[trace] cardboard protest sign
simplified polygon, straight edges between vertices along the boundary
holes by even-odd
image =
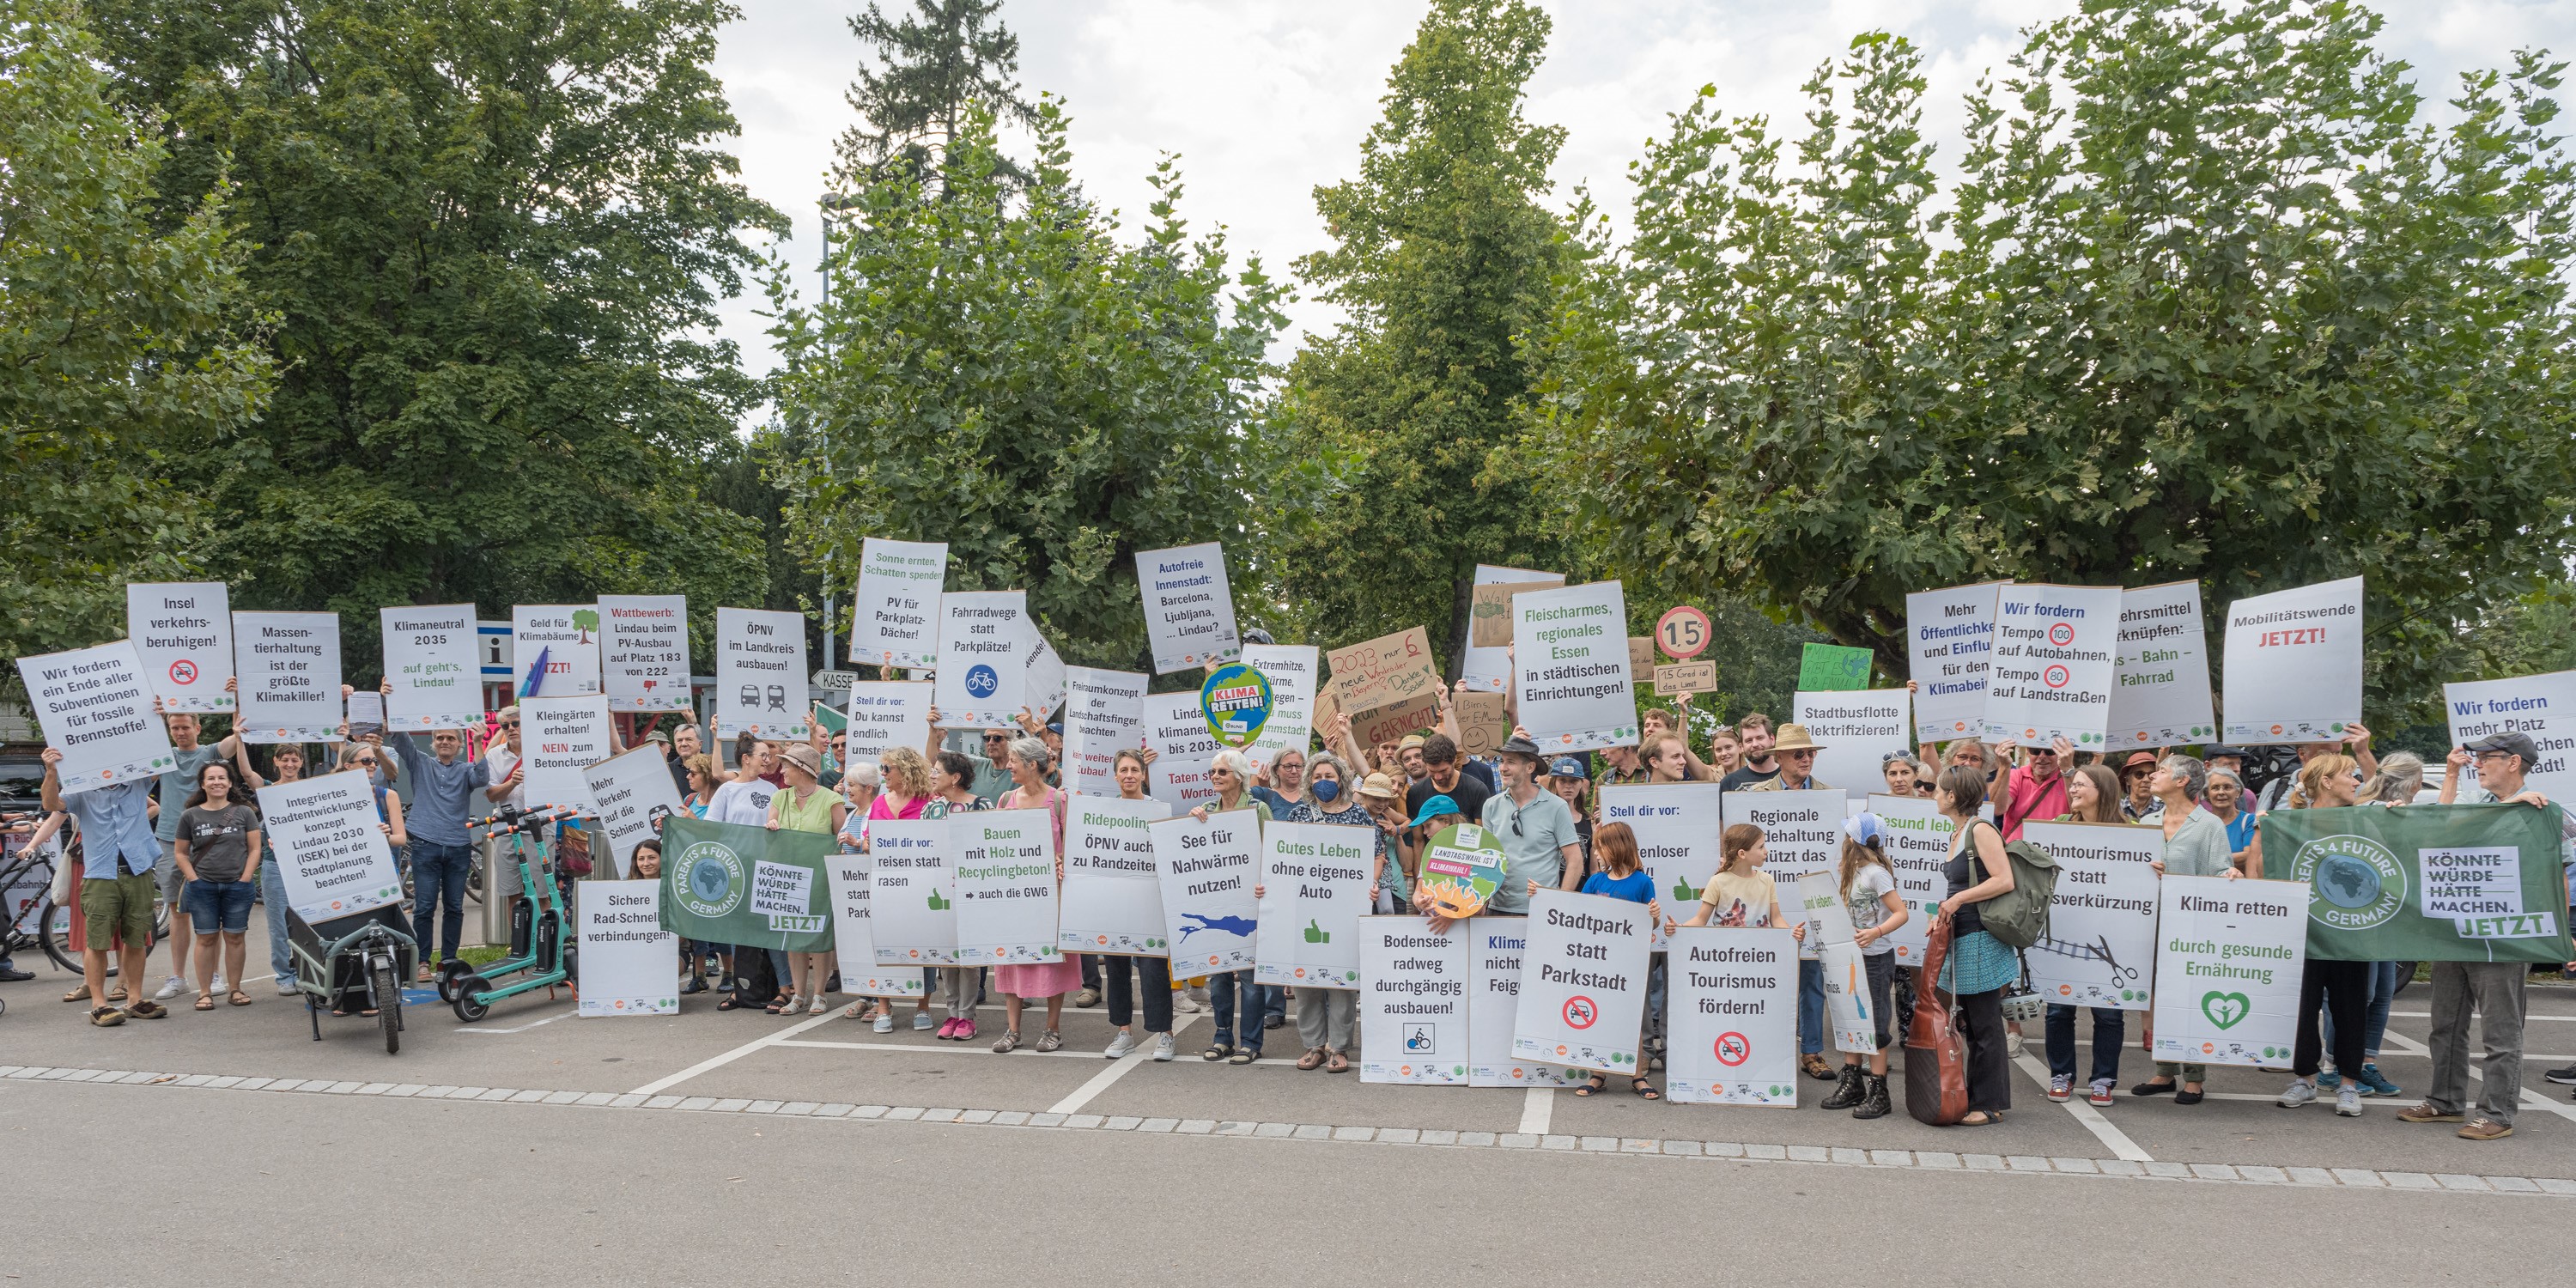
[[[1505,695],[1498,693],[1466,692],[1453,697],[1453,710],[1459,729],[1460,749],[1463,755],[1474,757],[1495,753],[1509,737],[1511,723],[1507,712]]]
[[[1024,592],[1018,591],[949,592],[941,598],[942,625],[934,704],[940,708],[942,725],[947,728],[1012,729],[1017,712],[1028,702],[1026,656],[1034,631],[1027,618]]]
[[[258,788],[265,860],[277,862],[290,909],[309,922],[327,920],[403,902],[402,884],[374,800],[369,776],[350,770]]]
[[[1252,890],[1256,880],[1260,826],[1257,812],[1246,809],[1212,813],[1204,823],[1186,815],[1150,822],[1148,829],[1154,848],[1174,972],[1185,975],[1213,974],[1252,969],[1256,963],[1257,902]]]
[[[612,712],[633,713],[692,710],[687,605],[685,595],[601,595],[598,607],[603,621],[601,638],[603,686]]]
[[[1655,665],[1655,645],[1653,636],[1631,636],[1628,643],[1629,678],[1631,683],[1651,683]]]
[[[1148,824],[1170,816],[1171,806],[1156,799],[1133,801],[1076,792],[1066,802],[1066,869],[1059,914],[1058,946],[1065,951],[1108,955],[1169,956],[1168,923],[1162,907],[1160,877]]]
[[[1272,703],[1268,718],[1247,750],[1257,764],[1268,766],[1281,752],[1292,749],[1302,754],[1308,750],[1314,734],[1314,700],[1320,685],[1319,653],[1314,646],[1253,644],[1243,647],[1241,661],[1262,673],[1272,688]]]
[[[2032,821],[2024,825],[2023,838],[2045,850],[2058,863],[2059,875],[2051,901],[2050,933],[2024,952],[2033,987],[2047,1002],[2119,1010],[2148,1010],[2155,943],[2159,879],[2150,864],[2162,854],[2163,838],[2160,827]]]
[[[1212,542],[1136,554],[1136,567],[1156,675],[1235,659],[1241,648],[1221,544]]]
[[[876,959],[880,967],[904,965],[935,966],[954,965],[957,949],[955,902],[957,892],[952,835],[945,818],[908,820],[872,820],[869,825],[871,898],[870,917]]]
[[[586,766],[582,774],[608,844],[611,872],[622,878],[632,871],[635,846],[646,840],[659,840],[663,821],[690,813],[668,770],[668,763],[657,745],[649,743]]]
[[[589,695],[602,692],[599,632],[602,624],[596,604],[521,606],[513,607],[511,635],[513,662],[519,673],[513,683],[516,698]]]
[[[578,1015],[585,1018],[678,1014],[678,938],[660,925],[660,880],[592,880],[575,883],[575,909],[580,975]]]
[[[878,961],[873,918],[873,854],[841,853],[830,857],[831,896],[835,911],[835,945],[842,992],[864,997],[919,998],[928,990],[924,971],[918,968],[881,966]]]
[[[716,733],[719,738],[734,738],[746,733],[768,741],[801,741],[810,736],[810,712],[803,618],[795,612],[719,607],[718,612],[716,679]]]
[[[928,739],[928,710],[932,701],[933,683],[926,681],[858,681],[851,686],[848,702],[845,750],[848,759],[881,759],[887,751],[897,747],[922,748]]]
[[[1262,874],[1256,942],[1256,982],[1286,986],[1344,989],[1358,987],[1357,920],[1369,910],[1372,860],[1376,849],[1374,828],[1364,826],[1274,823],[1262,827],[1260,870]]]
[[[235,696],[225,686],[234,676],[234,654],[227,585],[219,582],[199,583],[128,583],[128,636],[142,674],[167,712],[230,712],[236,708]]]
[[[1676,1103],[1741,1104],[1795,1108],[1797,1101],[1797,952],[1788,930],[1690,927],[1676,930],[1668,952],[1667,1098]]]
[[[1515,619],[1514,654],[1519,718],[1542,749],[1550,755],[1634,743],[1639,731],[1628,657],[1623,589],[1615,580],[1553,590],[1526,592],[1511,600]]]
[[[2116,643],[2115,684],[2109,710],[2108,745],[2113,751],[2207,742],[2216,733],[2199,585],[2193,581],[2123,590],[2121,599],[2120,628]]]
[[[17,665],[48,745],[64,753],[57,769],[62,792],[68,794],[165,772],[178,763],[163,720],[152,708],[152,694],[132,645],[125,640],[83,649],[18,658]]]
[[[863,539],[860,571],[854,593],[848,660],[885,667],[928,668],[938,665],[939,617],[947,560],[946,542],[912,542],[870,537]]]
[[[1687,919],[1711,876],[1720,867],[1721,789],[1714,781],[1670,784],[1599,785],[1601,823],[1626,823],[1634,832],[1644,870],[1652,877],[1657,897],[1675,922]],[[1660,925],[1655,927],[1656,949],[1666,947]]]
[[[1984,583],[1907,594],[1907,623],[1911,677],[1918,685],[1913,702],[1918,741],[1981,737],[1999,591],[2005,583]]]
[[[957,964],[984,966],[1051,962],[1062,958],[1058,942],[1058,891],[1051,810],[1014,809],[952,813],[949,818],[956,867]]]
[[[344,720],[350,738],[362,738],[372,735],[380,737],[386,732],[384,696],[379,691],[355,690],[348,694],[345,701]]]
[[[2563,671],[2543,675],[2488,681],[2445,684],[2444,691],[2451,746],[2458,747],[2499,732],[2523,732],[2531,738],[2541,756],[2537,763],[2525,766],[2525,786],[2556,802],[2576,795],[2576,772],[2571,772],[2568,750],[2576,745],[2576,671]]]
[[[1361,990],[1358,1009],[1362,1083],[1463,1085],[1468,1081],[1470,1040],[1467,995],[1471,960],[1469,923],[1452,923],[1445,932],[1434,932],[1421,916],[1370,916],[1359,920]]]
[[[1543,888],[1530,897],[1527,942],[1513,1044],[1514,1056],[1630,1076],[1640,1071],[1640,1039],[1651,934],[1646,906],[1604,896],[1576,894]]]
[[[1141,734],[1148,677],[1140,673],[1073,667],[1067,670],[1068,695],[1064,714],[1063,781],[1068,790],[1099,797],[1116,797],[1115,760],[1117,750],[1147,746]]]
[[[1510,583],[1478,584],[1472,588],[1470,614],[1471,627],[1470,644],[1475,647],[1504,647],[1513,644],[1513,621],[1510,611],[1510,600],[1522,591],[1555,589],[1566,585],[1563,575],[1548,574]]]
[[[2305,956],[2335,961],[2479,961],[2561,963],[2571,959],[2561,861],[2563,808],[2554,802],[2546,807],[2507,804],[2278,810],[2264,815],[2260,828],[2266,875],[2312,887]]]
[[[465,729],[480,724],[483,710],[476,612],[472,604],[380,608],[383,672],[391,690],[386,694],[385,727],[389,732],[420,732],[443,728]]]
[[[665,822],[663,927],[686,938],[790,952],[828,952],[834,947],[828,866],[838,845],[834,838],[818,833],[721,823],[681,815]]]
[[[1494,646],[1478,647],[1472,637],[1463,652],[1460,676],[1476,691],[1498,695],[1506,691],[1510,678],[1508,616],[1505,615],[1505,635]],[[1554,575],[1534,570],[1478,564],[1473,575],[1473,585],[1480,586],[1544,580]]]
[[[1869,649],[1810,642],[1803,645],[1797,690],[1816,692],[1860,690],[1867,687],[1873,660]]]
[[[1216,801],[1216,793],[1207,776],[1213,757],[1224,748],[1209,731],[1196,692],[1149,694],[1141,698],[1143,745],[1158,754],[1149,768],[1148,793],[1179,811]]]
[[[1996,632],[1984,716],[1986,741],[2044,747],[2063,736],[2079,750],[2100,751],[2106,742],[2122,593],[2119,587],[2080,587],[2015,582],[1999,588]]]
[[[2229,604],[2224,642],[2226,700],[2222,740],[2237,745],[2338,740],[2345,726],[2360,719],[2363,684],[2363,578],[2355,577],[2235,601]]]
[[[1865,806],[1883,822],[1883,849],[1894,872],[1899,893],[1910,913],[1906,922],[1884,938],[1893,945],[1899,967],[1921,965],[1927,944],[1930,922],[1947,890],[1942,870],[1952,849],[1955,826],[1935,808],[1930,798],[1871,795]]]
[[[1656,665],[1653,669],[1653,685],[1656,696],[1674,696],[1710,692],[1717,690],[1716,663],[1709,661],[1691,661]]]
[[[1440,676],[1424,630],[1417,627],[1326,653],[1339,709],[1354,715],[1355,724],[1360,714],[1422,698],[1441,688]]]
[[[237,612],[232,616],[238,684],[236,729],[245,742],[268,743],[342,742],[343,705],[339,619],[336,613]]]
[[[2159,1061],[2288,1069],[2293,1059],[2303,969],[2307,890],[2296,883],[2166,875],[2161,881],[2152,1021],[2152,1056]]]
[[[1573,1086],[1585,1081],[1589,1072],[1557,1064],[1515,1058],[1512,1049],[1513,1026],[1516,1020],[1528,920],[1519,916],[1479,916],[1468,920],[1468,957],[1466,1024],[1468,1056],[1467,1085],[1478,1087]]]
[[[1390,705],[1355,714],[1352,721],[1352,733],[1362,747],[1373,748],[1385,742],[1395,742],[1410,734],[1436,728],[1439,722],[1439,697],[1436,690]]]
[[[587,769],[613,755],[612,726],[604,695],[524,699],[520,704],[524,777],[521,796],[533,807],[556,806],[577,809],[583,816],[596,817],[600,810],[593,798]]]
[[[1881,767],[1886,754],[1911,752],[1909,693],[1901,689],[1832,692],[1795,692],[1792,701],[1792,720],[1805,726],[1811,738],[1823,746],[1812,767],[1813,780],[1841,788],[1851,800],[1858,801],[1886,785]]]
[[[1032,623],[1028,633],[1029,647],[1024,680],[1024,693],[1027,707],[1042,723],[1052,717],[1068,696],[1068,669],[1041,631]]]

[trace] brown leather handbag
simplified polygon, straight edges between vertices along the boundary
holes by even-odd
[[[1958,1124],[1968,1112],[1965,1042],[1952,1023],[1951,998],[1934,987],[1950,947],[1951,926],[1945,919],[1932,926],[1922,964],[1916,968],[1915,992],[1917,1000],[1905,1038],[1905,1098],[1910,1116],[1927,1125],[1944,1126]]]

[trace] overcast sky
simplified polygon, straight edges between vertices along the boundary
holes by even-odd
[[[1178,153],[1188,187],[1182,210],[1196,227],[1223,223],[1237,252],[1258,252],[1283,280],[1294,258],[1325,244],[1310,193],[1355,173],[1359,144],[1376,118],[1385,80],[1426,6],[1397,0],[1011,0],[1002,18],[1022,40],[1020,78],[1029,96],[1049,90],[1068,100],[1077,177],[1134,231],[1150,191],[1143,181],[1162,152]],[[1532,83],[1528,118],[1568,129],[1552,200],[1561,207],[1581,182],[1620,214],[1627,208],[1626,166],[1702,84],[1715,84],[1724,108],[1796,124],[1803,80],[1859,32],[1881,27],[1913,39],[1930,58],[1926,121],[1943,175],[1958,155],[1959,100],[1983,70],[2000,67],[2024,25],[2071,11],[2072,3],[2025,0],[1835,0],[1799,5],[1731,0],[1595,0],[1541,5],[1557,18],[1547,61]],[[811,299],[820,249],[816,208],[836,135],[853,119],[842,94],[862,53],[845,20],[864,0],[746,0],[746,16],[725,30],[716,63],[744,132],[735,145],[749,189],[794,219],[794,241],[782,249],[800,268],[799,289]],[[2576,0],[2411,0],[2389,5],[2382,50],[2414,65],[2428,99],[2451,98],[2461,69],[2504,65],[2520,45],[2576,52]],[[765,372],[775,363],[754,296],[727,305],[725,332],[742,345],[749,369]],[[1291,306],[1291,333],[1331,328],[1334,311],[1308,301]],[[911,0],[880,0],[890,14]]]

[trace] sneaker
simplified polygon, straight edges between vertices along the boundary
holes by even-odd
[[[2402,1088],[2386,1079],[2375,1063],[2366,1063],[2354,1080],[2362,1087],[2362,1095],[2385,1098],[2392,1098],[2401,1094]]]
[[[2065,1102],[2072,1098],[2072,1075],[2064,1074],[2052,1074],[2047,1091],[2047,1098],[2053,1102]]]
[[[2443,1111],[2426,1101],[2397,1112],[2396,1116],[2401,1122],[2416,1123],[2463,1122],[2463,1115],[2456,1112]]]
[[[187,990],[188,986],[181,977],[174,975],[169,977],[155,994],[153,1000],[158,1001],[166,1001],[178,996]]]
[[[1203,985],[1192,985],[1185,990],[1185,996],[1196,1003],[1202,1008],[1211,1007],[1212,1003],[1207,988]]]
[[[293,997],[298,995],[299,990],[291,977],[280,976],[275,982],[277,995],[281,997]]]
[[[1098,989],[1086,987],[1081,989],[1074,995],[1073,1003],[1076,1008],[1089,1008],[1098,1005],[1102,997]]]
[[[2362,1089],[2357,1085],[2346,1084],[2337,1090],[2335,1113],[2339,1116],[2358,1117],[2362,1114]]]
[[[218,995],[230,992],[229,983],[225,975],[219,972],[212,976],[210,991]]]
[[[2088,1103],[2096,1107],[2108,1107],[2114,1104],[2114,1084],[2112,1079],[2096,1079],[2089,1084]]]
[[[2330,1067],[2321,1071],[2316,1078],[2316,1085],[2322,1090],[2333,1090],[2340,1086],[2341,1080],[2341,1074],[2339,1070]]]
[[[1173,996],[1173,1006],[1176,1013],[1201,1013],[1204,1009],[1202,1003],[1192,997],[1185,991],[1176,990]]]
[[[912,1027],[915,1032],[925,1032],[934,1029],[934,1023],[930,1014],[926,1011],[918,1011],[913,1015]]]
[[[1103,1053],[1105,1058],[1115,1060],[1133,1052],[1139,1044],[1131,1031],[1122,1029],[1117,1031]]]
[[[957,1018],[952,1017],[945,1020],[939,1025],[936,1036],[940,1040],[949,1040],[953,1038],[960,1023]]]
[[[2542,1076],[2548,1082],[2564,1085],[2576,1085],[2576,1065],[2546,1070]]]
[[[954,1040],[963,1041],[973,1040],[977,1033],[977,1025],[970,1016],[957,1021],[958,1027],[953,1036]]]
[[[1158,1062],[1168,1062],[1175,1059],[1178,1051],[1176,1036],[1171,1033],[1157,1034],[1152,1059]]]
[[[2313,1081],[2303,1078],[2295,1078],[2276,1100],[2277,1106],[2285,1108],[2298,1108],[2314,1102],[2319,1098],[2317,1085]]]
[[[2018,1059],[2024,1052],[2026,1043],[2024,1035],[2019,1032],[2009,1032],[2007,1036],[2007,1059]]]
[[[882,1012],[873,1020],[872,1031],[878,1034],[889,1034],[894,1032],[894,1021],[890,1012]]]
[[[2455,1134],[2462,1139],[2485,1141],[2497,1140],[2512,1135],[2513,1128],[2489,1118],[2482,1117],[2464,1124]]]
[[[12,965],[0,965],[0,982],[24,982],[34,980],[34,973],[18,969]]]
[[[705,992],[708,988],[706,981],[701,977],[692,976],[680,988],[681,995],[693,995]]]

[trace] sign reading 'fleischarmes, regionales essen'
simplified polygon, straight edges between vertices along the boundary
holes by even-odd
[[[1629,666],[1628,630],[1621,582],[1605,581],[1553,590],[1524,592],[1511,600],[1514,623],[1513,645],[1519,695],[1518,714],[1541,748],[1550,754],[1632,744],[1638,735],[1636,707]]]
[[[1221,543],[1210,543],[1138,553],[1136,564],[1155,672],[1161,674],[1236,659],[1241,649]]]
[[[152,695],[130,642],[118,641],[85,649],[19,658],[17,664],[48,745],[63,753],[57,770],[62,792],[69,794],[164,772],[177,762],[162,719],[151,708]]]
[[[2099,751],[2106,743],[2122,594],[2120,587],[2082,587],[2015,582],[1999,589],[1995,639],[1984,718],[1986,741],[2045,747],[2061,736],[2080,750]]]

